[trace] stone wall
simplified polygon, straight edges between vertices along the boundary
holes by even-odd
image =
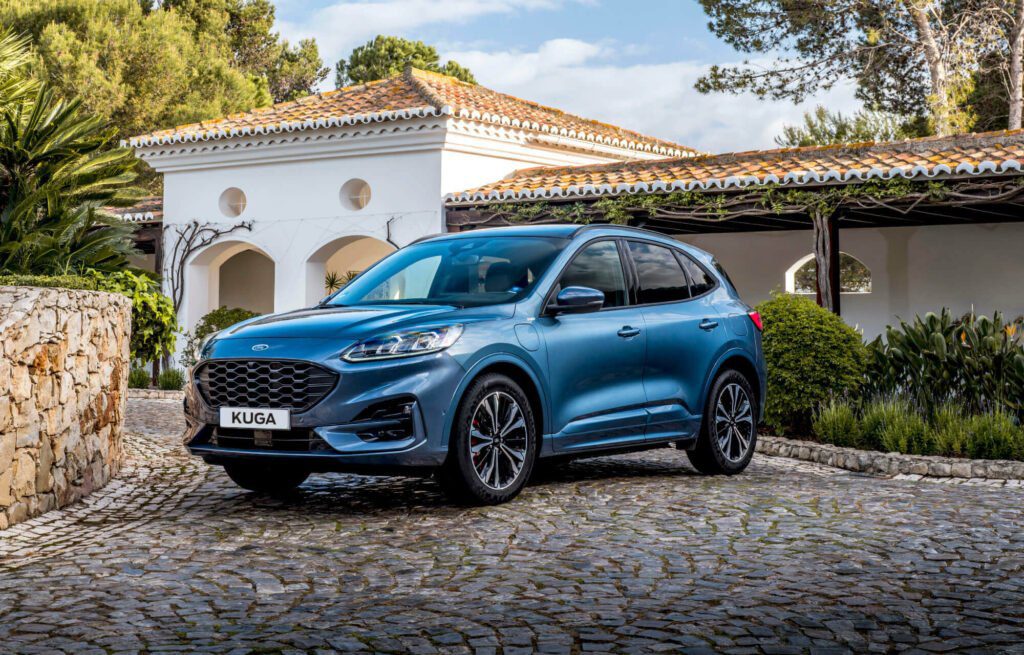
[[[106,483],[118,471],[122,457],[122,434],[128,374],[131,303],[125,296],[99,292],[25,287],[0,287],[0,490],[0,528],[73,502]]]

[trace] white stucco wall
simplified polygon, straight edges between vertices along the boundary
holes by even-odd
[[[246,303],[257,304],[254,293],[273,298],[273,312],[308,306],[323,296],[323,274],[336,251],[349,244],[353,271],[367,267],[367,251],[377,255],[394,249],[386,243],[390,221],[392,239],[400,245],[444,229],[440,195],[440,150],[433,150],[267,163],[249,163],[236,166],[165,173],[165,223],[172,226],[196,220],[226,228],[242,221],[252,221],[252,231],[238,230],[190,260],[180,321],[188,328],[220,301],[210,290],[229,251],[257,248],[274,262],[274,279],[269,287],[263,279],[254,279]],[[341,186],[352,177],[367,181],[373,196],[367,207],[357,210],[347,207],[340,197]],[[220,194],[230,186],[244,190],[247,208],[236,218],[226,218],[219,209]],[[355,237],[371,237],[374,241],[363,240],[353,247]],[[335,257],[333,265],[348,271]]]
[[[974,308],[979,313],[990,314],[996,309],[1011,317],[1024,314],[1024,296],[1019,283],[1024,277],[1024,224],[990,224],[841,230],[839,248],[861,260],[872,272],[872,292],[868,294],[843,294],[841,300],[842,315],[846,321],[862,330],[869,339],[879,334],[898,317],[909,319],[915,315],[948,307],[958,314]],[[788,231],[688,236],[676,237],[713,253],[726,269],[746,302],[755,304],[768,298],[774,289],[783,289],[786,269],[813,249],[811,231]]]

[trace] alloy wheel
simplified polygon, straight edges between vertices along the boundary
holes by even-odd
[[[509,394],[499,391],[495,391],[483,397],[474,409],[468,442],[470,459],[477,477],[485,486],[493,490],[503,490],[515,483],[524,467],[526,462],[529,435],[524,414],[518,402]]]
[[[738,383],[730,383],[722,389],[716,405],[714,426],[717,443],[723,456],[732,463],[740,462],[746,457],[752,442],[755,428],[751,403],[748,393]]]

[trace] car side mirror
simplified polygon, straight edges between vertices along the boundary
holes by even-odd
[[[556,297],[555,302],[548,306],[548,312],[552,314],[562,314],[594,312],[600,310],[603,306],[605,299],[604,293],[593,288],[578,286],[570,286],[561,290]]]

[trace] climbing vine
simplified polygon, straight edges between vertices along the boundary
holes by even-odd
[[[932,206],[963,206],[985,202],[1008,201],[1024,191],[1024,179],[973,181],[913,181],[902,178],[888,180],[870,180],[854,184],[840,184],[810,188],[771,184],[748,189],[713,191],[675,191],[668,193],[627,194],[603,197],[592,201],[560,202],[543,201],[494,203],[450,210],[449,217],[455,225],[565,223],[587,224],[593,222],[626,224],[635,219],[682,219],[695,221],[716,222],[743,217],[779,216],[789,214],[830,215],[841,208],[886,209],[905,214],[925,203]]]

